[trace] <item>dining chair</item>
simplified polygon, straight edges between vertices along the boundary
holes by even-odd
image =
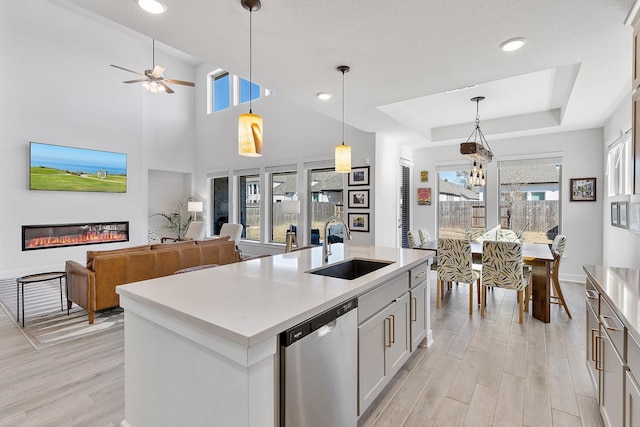
[[[466,239],[470,241],[476,241],[481,243],[482,242],[487,238],[487,230],[483,228],[469,228],[465,230]]]
[[[219,237],[229,236],[230,240],[235,241],[236,245],[239,243],[244,227],[242,224],[224,223],[220,230]]]
[[[419,238],[416,232],[414,231],[407,231],[407,236],[409,248],[413,248],[420,245],[417,243],[419,242]]]
[[[508,229],[498,229],[496,233],[496,240],[501,241],[522,242],[522,238],[518,234],[518,233],[512,230]]]
[[[445,238],[440,238],[438,241],[438,248],[437,252],[438,262],[437,266],[438,280],[437,285],[436,308],[439,308],[439,303],[443,294],[444,282],[452,282],[465,283],[469,284],[469,314],[473,313],[473,283],[476,282],[478,292],[480,292],[480,272],[473,268],[471,246],[469,240],[464,240]]]
[[[566,236],[562,235],[557,235],[552,243],[551,248],[554,258],[554,262],[552,263],[550,272],[553,288],[553,294],[551,297],[552,301],[551,302],[562,306],[565,310],[569,318],[572,318],[571,314],[563,294],[559,280],[559,272],[561,259],[564,253],[566,242]]]
[[[422,245],[426,244],[430,241],[432,240],[428,229],[427,228],[423,228],[418,230],[418,235]]]
[[[206,233],[206,223],[204,222],[191,221],[188,226],[187,230],[183,239],[172,238],[168,237],[161,237],[161,243],[165,243],[168,241],[176,242],[182,240],[204,240]]]
[[[491,286],[506,289],[512,289],[517,291],[517,296],[519,308],[519,323],[523,323],[523,313],[525,306],[525,292],[529,285],[530,281],[530,272],[523,270],[522,243],[518,242],[496,241],[483,241],[482,264],[482,278],[481,283],[482,287],[481,300],[481,315],[484,316],[486,300],[486,287]]]

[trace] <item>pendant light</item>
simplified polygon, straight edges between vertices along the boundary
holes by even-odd
[[[482,96],[471,98],[471,101],[476,102],[476,113],[475,126],[474,130],[467,140],[460,144],[460,153],[473,160],[473,165],[469,175],[469,183],[474,186],[484,186],[486,181],[482,163],[486,164],[492,161],[493,154],[484,135],[480,129],[479,120],[479,102],[486,98]]]
[[[344,65],[336,67],[342,74],[342,144],[335,146],[335,172],[344,173],[349,173],[351,170],[351,147],[344,142],[345,138],[345,98],[344,94],[345,80],[344,74],[350,71],[350,67]]]
[[[252,12],[260,9],[261,5],[260,0],[241,0],[242,6],[250,12],[249,39],[250,60],[249,89],[249,101],[250,103],[249,114],[240,114],[238,124],[238,151],[239,155],[250,157],[257,157],[262,156],[263,132],[263,121],[262,117],[252,112],[252,92],[253,88],[252,77]]]

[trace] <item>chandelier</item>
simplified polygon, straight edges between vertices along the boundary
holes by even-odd
[[[486,98],[483,96],[471,98],[471,101],[476,102],[476,111],[475,128],[466,141],[460,144],[460,153],[474,162],[469,174],[469,181],[471,185],[480,186],[485,186],[485,173],[483,168],[483,164],[487,164],[491,162],[493,155],[488,143],[481,130],[479,124],[479,102]]]

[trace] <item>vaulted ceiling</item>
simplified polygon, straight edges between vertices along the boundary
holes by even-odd
[[[420,146],[448,144],[468,137],[474,126],[476,105],[468,100],[479,95],[487,97],[480,105],[481,126],[488,139],[600,127],[631,89],[631,28],[624,23],[632,7],[633,0],[400,0],[262,0],[262,9],[253,13],[253,80],[305,106],[341,120],[342,77],[335,67],[346,63],[352,70],[345,77],[346,122],[365,131],[383,133],[402,143]],[[248,78],[249,14],[237,0],[163,0],[168,8],[164,15],[151,15],[139,9],[135,0],[50,0],[93,13],[155,39],[205,63]],[[527,43],[519,51],[507,53],[498,48],[501,42],[514,37],[526,37]],[[319,91],[334,94],[330,101],[321,101],[315,96]],[[446,92],[465,87],[470,89]]]

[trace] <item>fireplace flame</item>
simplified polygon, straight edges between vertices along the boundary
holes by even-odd
[[[31,239],[26,242],[26,248],[38,248],[53,247],[69,245],[75,245],[91,243],[99,243],[108,242],[127,241],[128,236],[126,232],[117,231],[99,232],[89,231],[83,234],[59,236],[53,236],[39,237]]]

